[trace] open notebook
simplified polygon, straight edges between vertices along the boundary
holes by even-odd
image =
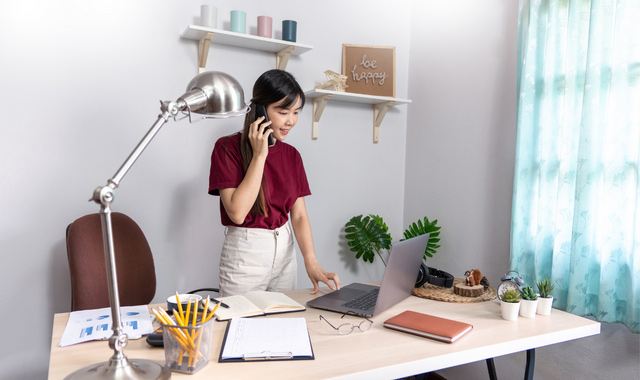
[[[218,308],[215,315],[218,321],[225,321],[235,317],[244,317],[259,316],[269,314],[284,313],[300,311],[306,310],[305,306],[302,305],[283,293],[278,292],[260,291],[254,291],[241,295],[237,295],[219,298],[219,300],[227,304],[230,308]]]

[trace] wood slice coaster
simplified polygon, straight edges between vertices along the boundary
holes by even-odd
[[[476,297],[481,296],[484,292],[484,286],[480,285],[470,286],[463,283],[458,283],[453,286],[455,294],[466,297]]]
[[[497,298],[497,293],[495,289],[491,287],[486,288],[481,296],[473,297],[465,297],[454,293],[454,288],[456,284],[465,284],[465,279],[457,278],[454,281],[454,287],[448,288],[440,287],[426,283],[423,287],[418,288],[414,288],[412,294],[419,297],[440,301],[456,303],[473,303],[489,301]]]

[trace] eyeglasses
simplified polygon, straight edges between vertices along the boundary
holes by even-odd
[[[373,322],[365,316],[365,319],[357,325],[350,323],[344,323],[337,327],[332,324],[325,318],[321,315],[318,315],[320,319],[326,322],[335,330],[341,335],[347,335],[351,333],[357,327],[361,332],[365,332],[372,326]],[[344,318],[345,314],[340,318]]]

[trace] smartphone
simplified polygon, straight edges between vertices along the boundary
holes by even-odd
[[[266,110],[265,106],[260,104],[256,104],[256,120],[261,117],[264,117],[263,123],[269,121]],[[269,146],[271,146],[275,145],[275,143],[274,138],[272,134],[269,134],[268,138],[268,142]],[[271,128],[272,127],[268,126],[265,129],[265,134],[267,130]]]

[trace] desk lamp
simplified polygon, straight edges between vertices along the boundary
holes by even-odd
[[[114,191],[119,185],[121,180],[163,125],[171,118],[176,118],[179,113],[186,114],[193,123],[192,113],[200,114],[204,118],[226,118],[244,115],[249,109],[245,103],[243,90],[237,80],[230,76],[221,72],[205,72],[193,78],[187,86],[187,91],[176,101],[161,101],[161,113],[154,124],[112,178],[108,180],[106,185],[95,189],[91,200],[100,205],[101,223],[107,275],[108,288],[113,326],[113,334],[109,340],[109,347],[114,350],[114,354],[108,361],[83,368],[69,375],[66,379],[167,379],[172,376],[169,369],[154,361],[139,359],[127,359],[123,352],[128,342],[128,337],[123,331],[121,323],[118,284],[117,280],[110,206],[114,198]]]

